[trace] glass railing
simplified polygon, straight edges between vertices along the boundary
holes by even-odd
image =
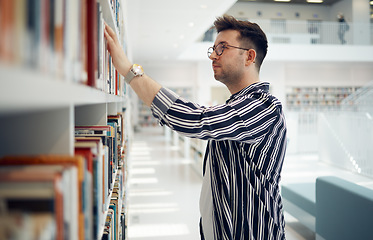
[[[356,91],[355,93],[350,95],[342,101],[341,102],[341,109],[346,110],[350,110],[362,112],[365,112],[373,116],[373,81],[372,81]]]
[[[320,160],[346,169],[373,178],[373,85],[372,83],[360,89],[354,94],[345,99],[342,104],[343,105],[340,111],[326,112],[319,113],[318,130],[319,135],[318,139],[319,153]]]
[[[258,23],[266,34],[269,43],[290,44],[329,44],[334,45],[338,44],[355,45],[373,45],[373,24],[367,23],[348,23],[347,25],[337,22],[329,22],[312,20],[306,21],[285,20],[251,19],[252,22]],[[200,40],[205,41],[214,41],[216,34],[215,29],[209,29]]]

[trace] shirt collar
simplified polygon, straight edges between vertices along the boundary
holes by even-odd
[[[242,96],[247,95],[253,92],[260,90],[264,92],[268,92],[269,90],[269,83],[265,82],[256,82],[244,88],[238,92],[232,95],[231,96],[226,102],[227,103],[229,103],[231,100],[236,99]]]

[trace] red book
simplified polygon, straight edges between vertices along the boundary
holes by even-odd
[[[0,28],[2,33],[0,36],[0,58],[1,58],[9,62],[13,61],[13,54],[12,50],[13,48],[14,26],[14,22],[15,18],[14,13],[14,1],[0,1]]]
[[[82,156],[86,161],[87,169],[91,174],[93,171],[93,161],[94,155],[95,155],[93,151],[96,149],[97,152],[97,144],[94,142],[84,141],[77,141],[79,142],[75,142],[75,156]]]
[[[87,5],[86,23],[87,39],[86,37],[87,43],[87,52],[86,50],[87,56],[87,74],[88,78],[87,85],[94,87],[96,82],[98,66],[97,65],[97,55],[98,43],[97,13],[97,7],[96,0],[85,0]]]

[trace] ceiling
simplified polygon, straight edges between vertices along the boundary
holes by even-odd
[[[237,2],[251,2],[268,3],[274,3],[274,0],[237,0]],[[333,5],[335,3],[341,1],[339,0],[323,0],[323,2],[319,4],[326,5]],[[299,4],[311,4],[306,2],[308,1],[306,0],[291,0],[291,3],[294,4],[294,3]],[[283,3],[281,4],[285,4],[287,3]]]
[[[176,0],[130,0],[126,2],[127,16],[127,41],[130,48],[129,56],[132,61],[143,64],[156,61],[174,61],[193,43],[200,38],[213,23],[217,16],[221,16],[231,8],[236,2],[236,0],[190,0],[186,1]],[[331,4],[339,0],[324,0],[324,4]],[[255,0],[258,2],[273,2],[273,0]],[[291,3],[298,2],[304,2],[307,0],[291,0]],[[237,0],[243,3],[244,0]]]
[[[128,42],[131,51],[128,56],[135,62],[143,64],[150,61],[170,61],[175,60],[182,51],[192,43],[202,36],[202,35],[212,24],[216,17],[225,13],[237,0],[190,0],[186,1],[176,0],[133,0],[127,2],[127,9],[128,21],[127,25],[128,37]]]

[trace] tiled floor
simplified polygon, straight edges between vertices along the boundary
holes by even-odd
[[[199,219],[199,214],[198,205],[201,182],[201,178],[190,165],[190,160],[181,158],[178,149],[165,142],[165,138],[161,129],[157,128],[156,130],[148,129],[135,135],[134,140],[130,154],[129,195],[129,219],[128,236],[130,240],[158,240],[177,239],[184,240],[199,239],[198,225]]]
[[[178,151],[178,148],[165,141],[162,128],[148,128],[135,134],[129,160],[129,219],[128,234],[129,240],[186,240],[199,239],[199,231],[198,227],[199,217],[199,197],[202,178],[190,165],[191,160],[182,158]],[[373,186],[373,181],[319,163],[317,157],[312,155],[293,155],[287,157],[284,165],[282,183],[314,181],[319,175],[341,175],[351,180],[367,186]],[[291,215],[285,214],[287,240],[308,240],[315,239],[315,234],[301,225]]]

